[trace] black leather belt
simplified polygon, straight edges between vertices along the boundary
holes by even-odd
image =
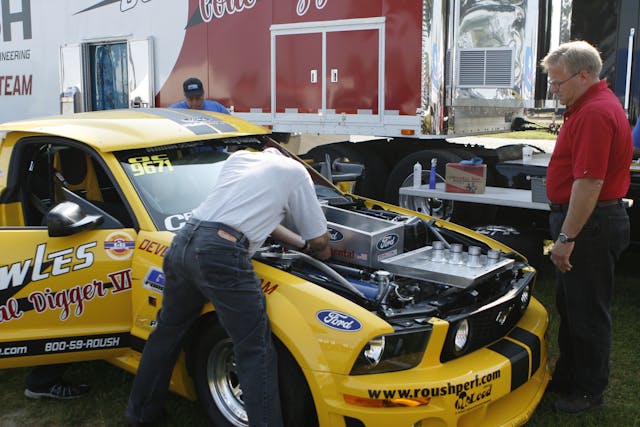
[[[618,205],[622,206],[622,199],[613,199],[609,200],[598,201],[595,208],[600,208],[609,207],[613,206]],[[551,203],[549,204],[551,212],[565,212],[568,210],[569,204],[557,204]]]

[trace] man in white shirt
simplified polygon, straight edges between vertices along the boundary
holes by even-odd
[[[276,239],[323,260],[330,257],[329,239],[326,220],[316,196],[310,175],[302,164],[282,155],[277,149],[269,148],[261,152],[237,151],[226,160],[214,189],[201,205],[193,211],[193,217],[175,237],[164,261],[163,267],[166,278],[162,308],[158,316],[157,328],[147,341],[133,386],[126,414],[129,421],[134,424],[154,422],[160,417],[173,367],[180,351],[182,339],[189,327],[198,317],[205,301],[212,301],[221,324],[234,342],[235,361],[250,425],[282,427],[276,354],[272,339],[265,298],[250,258],[270,234]],[[279,224],[284,221],[296,228],[294,233]]]

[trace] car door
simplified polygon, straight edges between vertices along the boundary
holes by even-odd
[[[0,198],[1,207],[5,212],[0,233],[3,249],[0,255],[0,368],[107,358],[120,354],[129,346],[131,323],[131,263],[137,233],[123,200],[116,200],[118,192],[98,156],[76,143],[43,137],[33,137],[16,144],[11,155],[7,185]],[[99,217],[101,224],[67,235],[51,237],[47,222],[77,221],[86,226],[86,219]],[[66,202],[65,207],[73,207],[69,213],[59,217],[52,217],[51,209],[62,202]],[[65,163],[62,156],[73,152],[75,157]]]

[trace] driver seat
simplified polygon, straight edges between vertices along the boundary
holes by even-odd
[[[92,159],[89,154],[80,150],[73,148],[67,148],[58,151],[54,154],[53,165],[54,169],[60,172],[64,180],[63,185],[70,190],[81,195],[85,200],[98,201],[103,201],[103,197],[101,192],[99,183]]]

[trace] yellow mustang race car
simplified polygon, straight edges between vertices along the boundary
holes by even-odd
[[[491,426],[523,424],[531,416],[549,382],[545,336],[548,320],[546,311],[532,295],[536,273],[521,256],[497,242],[453,224],[410,211],[342,192],[318,172],[328,165],[307,165],[330,227],[332,257],[325,263],[269,241],[254,256],[255,269],[262,282],[279,356],[283,410],[288,426]],[[292,156],[269,137],[267,130],[232,116],[190,110],[140,109],[76,114],[9,123],[0,126],[0,240],[0,369],[77,361],[104,359],[134,374],[161,305],[164,280],[162,261],[172,238],[212,187],[229,152],[238,149],[260,150],[273,146]],[[174,392],[199,401],[215,425],[246,426],[247,420],[234,366],[231,342],[217,320],[214,306],[207,305],[186,339],[170,385]]]

